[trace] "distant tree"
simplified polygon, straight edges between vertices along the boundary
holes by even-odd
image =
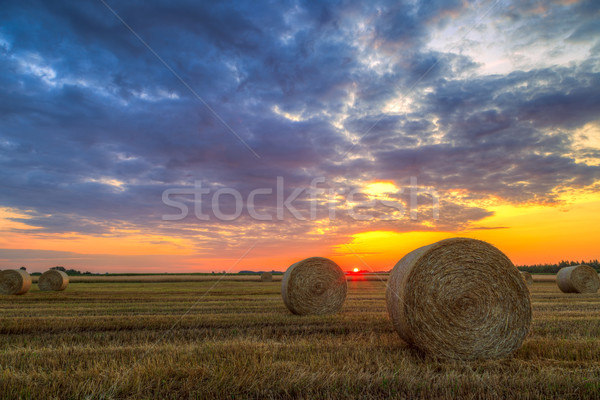
[[[20,269],[21,270],[22,270],[26,271],[26,267],[25,266],[21,266]]]
[[[67,274],[68,275],[80,275],[82,274],[81,271],[73,269],[69,269],[65,271]]]
[[[586,264],[590,266],[600,272],[600,264],[597,259],[586,262],[585,260],[579,261],[569,261],[563,260],[556,264],[543,264],[527,265],[519,266],[518,269],[523,271],[527,271],[531,273],[549,273],[556,274],[561,268],[575,265]]]
[[[64,267],[60,266],[56,266],[49,269],[61,271],[63,272],[66,272],[66,269]]]

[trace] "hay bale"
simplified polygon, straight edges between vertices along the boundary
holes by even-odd
[[[272,273],[270,272],[263,272],[261,275],[261,281],[264,282],[272,282],[273,278],[272,277]]]
[[[5,270],[0,272],[0,294],[17,295],[21,295],[27,293],[31,286],[32,281],[30,275],[26,271],[19,269],[15,270]]]
[[[529,272],[525,271],[521,271],[521,275],[524,280],[525,280],[526,284],[530,285],[534,283],[532,276]]]
[[[48,270],[41,275],[38,280],[38,286],[41,291],[60,291],[65,290],[69,283],[69,277],[65,272],[56,270]]]
[[[347,283],[345,274],[339,266],[331,260],[321,257],[311,257],[298,262],[290,266],[282,277],[282,295],[285,305],[292,313],[300,315],[315,315],[335,313],[340,310],[345,300],[347,292]]]
[[[390,273],[386,295],[388,313],[395,329],[403,340],[433,357],[467,360],[497,358],[508,356],[520,347],[530,328],[532,315],[529,291],[518,270],[502,252],[486,242],[464,238],[451,238],[414,250],[399,261]]]
[[[584,264],[575,266],[561,268],[558,272],[556,278],[557,284],[561,291],[568,293],[596,293],[600,286],[600,280],[594,268]]]

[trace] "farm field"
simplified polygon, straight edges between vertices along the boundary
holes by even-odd
[[[140,274],[124,275],[109,275],[81,275],[69,276],[70,283],[136,283],[169,282],[188,282],[219,281],[259,282],[261,282],[260,274],[247,275],[245,274],[228,274],[224,276],[221,274],[192,274],[188,275],[182,274],[162,274],[144,275]],[[372,281],[385,281],[388,277],[388,273],[360,273],[361,280]],[[534,275],[535,282],[555,282],[555,275],[543,275]],[[282,274],[274,274],[271,279],[280,282],[282,279]],[[39,276],[31,276],[33,284],[38,282]]]
[[[471,362],[444,361],[424,357],[401,341],[389,322],[385,305],[385,282],[351,279],[346,303],[338,315],[300,317],[290,314],[281,301],[279,282],[235,281],[156,282],[150,279],[146,282],[72,282],[65,292],[40,292],[35,284],[26,296],[0,296],[0,399],[87,398],[388,398],[600,398],[600,295],[561,294],[553,281],[534,283],[531,287],[534,315],[532,330],[521,349],[511,359]]]
[[[261,278],[260,274],[229,274],[225,275],[219,274],[182,275],[176,274],[166,274],[144,275],[81,275],[69,276],[70,283],[101,283],[105,282],[112,283],[123,283],[178,282],[226,281],[252,282],[260,282]],[[378,281],[387,280],[388,273],[379,273],[375,274],[367,273],[360,273],[361,279]],[[277,281],[281,282],[283,274],[276,274],[272,276],[273,281]],[[37,283],[40,276],[32,276],[32,282]]]

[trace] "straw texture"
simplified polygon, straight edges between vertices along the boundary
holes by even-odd
[[[292,313],[300,315],[314,315],[335,313],[340,310],[345,300],[347,292],[347,284],[345,274],[336,263],[326,258],[318,257],[311,257],[291,265],[284,274],[282,281],[282,295],[285,305]]]
[[[525,271],[521,271],[521,275],[524,280],[525,280],[526,284],[530,285],[533,284],[533,280],[532,276],[529,272]]]
[[[561,291],[568,293],[596,293],[600,286],[600,280],[597,273],[594,268],[584,264],[575,266],[561,268],[558,272],[556,278],[556,282]]]
[[[18,269],[19,270],[5,270],[0,272],[0,294],[15,295],[21,295],[27,293],[31,286],[32,282],[30,275],[26,271]]]
[[[433,357],[469,360],[497,358],[508,356],[520,347],[530,328],[532,315],[529,291],[519,272],[505,255],[490,244],[478,240],[462,238],[455,238],[445,240],[414,250],[399,261],[391,272],[386,293],[388,312],[394,327],[402,339]]]
[[[270,272],[263,272],[261,275],[261,281],[264,282],[272,282],[273,278],[272,277],[272,273]]]
[[[48,270],[41,275],[38,280],[38,286],[41,291],[60,291],[65,290],[69,283],[69,277],[65,272],[56,270]]]

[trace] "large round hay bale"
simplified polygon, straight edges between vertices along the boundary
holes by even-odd
[[[525,282],[529,285],[533,284],[533,279],[532,274],[526,271],[521,271],[521,275]]]
[[[271,272],[263,272],[261,275],[261,281],[264,282],[272,282],[273,279],[272,274]]]
[[[386,295],[388,312],[394,327],[402,339],[429,355],[441,358],[464,359],[487,359],[508,356],[520,347],[530,328],[532,315],[529,291],[518,270],[502,252],[486,242],[464,238],[451,238],[414,250],[399,261],[390,273]]]
[[[21,295],[27,293],[31,286],[32,282],[30,275],[24,270],[19,269],[17,270],[5,270],[0,272],[0,294],[17,295]]]
[[[335,313],[340,310],[345,300],[347,292],[347,283],[345,274],[339,266],[331,260],[321,257],[311,257],[298,262],[290,266],[282,277],[282,295],[284,303],[291,312],[300,315],[315,315]]]
[[[558,272],[556,278],[557,284],[561,291],[568,293],[596,293],[600,286],[600,280],[597,273],[594,268],[584,264],[575,266],[561,268]]]
[[[38,280],[38,286],[41,291],[60,291],[65,290],[69,283],[69,277],[65,272],[56,270],[48,270],[41,275]]]

